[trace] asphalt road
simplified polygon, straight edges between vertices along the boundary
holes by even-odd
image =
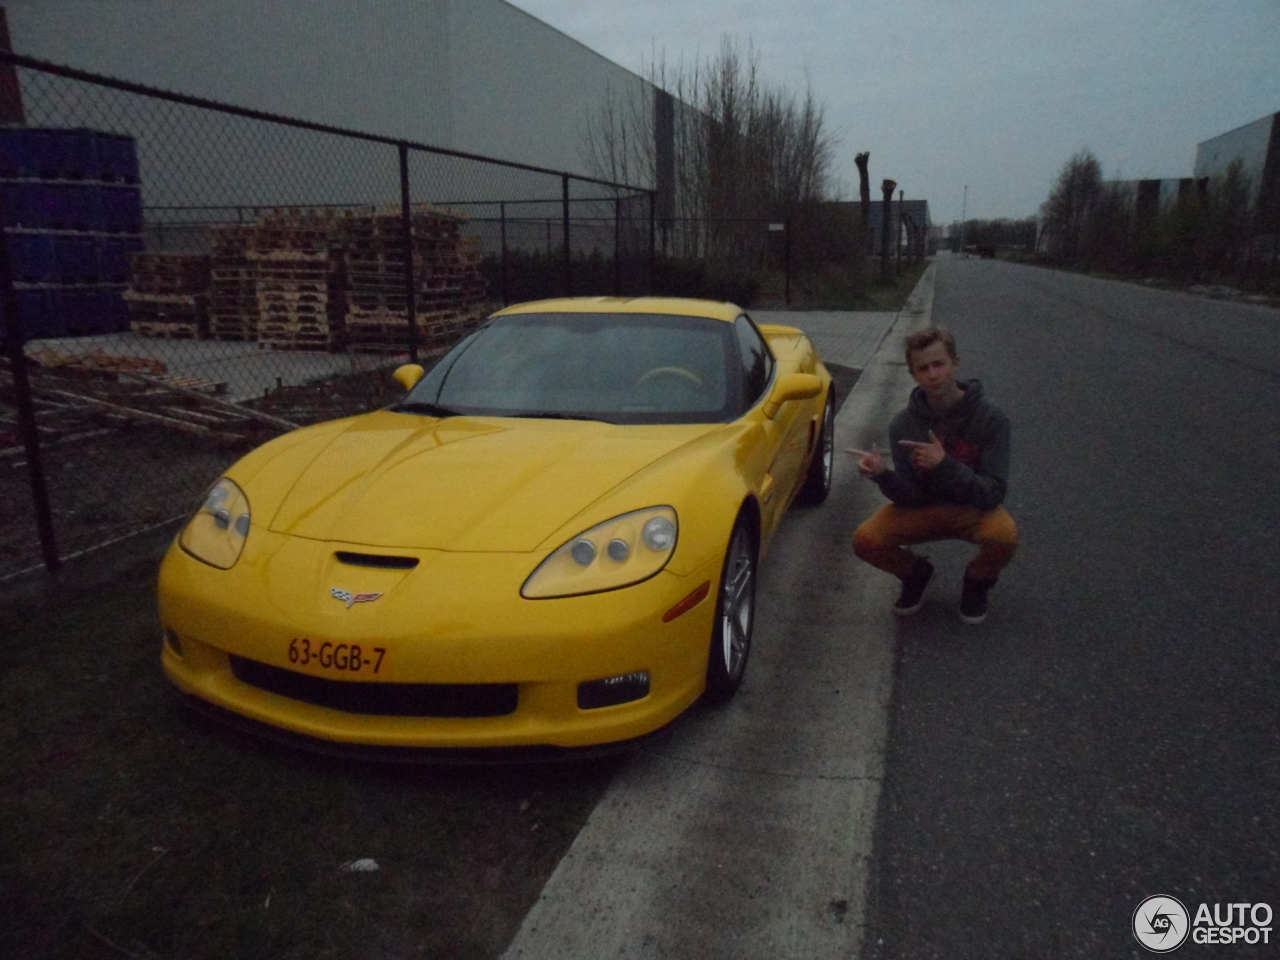
[[[1020,523],[1024,548],[997,589],[987,623],[967,627],[955,617],[960,581],[971,548],[957,543],[928,548],[939,570],[920,615],[900,623],[888,611],[897,583],[853,559],[848,540],[854,525],[883,501],[842,457],[828,504],[789,516],[761,570],[755,648],[745,687],[726,709],[693,713],[662,746],[642,752],[623,768],[546,886],[505,958],[667,958],[931,960],[1146,957],[1131,931],[1135,909],[1150,895],[1175,896],[1195,914],[1200,904],[1280,903],[1280,619],[1277,615],[1280,313],[996,262],[942,260],[933,273],[932,320],[957,332],[964,376],[979,376],[1015,424],[1010,508]],[[899,316],[837,418],[837,448],[887,440],[887,424],[912,385],[899,352],[900,335],[931,320],[928,305]],[[1280,955],[1276,943],[1217,947],[1187,941],[1179,956],[1244,958]]]
[[[934,548],[943,565],[921,613],[898,628],[885,776],[877,815],[864,958],[1097,958],[1150,956],[1130,933],[1135,908],[1150,894],[1172,895],[1188,906],[1265,902],[1280,911],[1280,493],[1280,311],[1231,304],[997,262],[942,260],[937,267],[933,320],[957,333],[964,376],[978,376],[1013,421],[1013,467],[1007,505],[1021,526],[1023,549],[992,596],[992,613],[982,627],[966,627],[954,617],[955,596],[966,550]],[[1210,946],[1187,940],[1177,957],[1280,957],[1274,920],[1268,945]]]

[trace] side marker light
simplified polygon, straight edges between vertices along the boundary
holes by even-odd
[[[710,580],[702,584],[663,615],[662,619],[664,623],[672,621],[692,609],[708,596],[710,589]]]

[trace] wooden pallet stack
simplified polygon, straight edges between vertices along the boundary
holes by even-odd
[[[202,267],[180,267],[177,255],[140,254],[135,262],[135,289],[126,295],[135,309],[134,329],[152,335],[210,337],[217,340],[257,342],[263,349],[397,353],[408,348],[406,257],[399,208],[363,214],[305,209],[274,210],[252,223],[218,224],[211,228],[212,255],[199,258]],[[411,255],[414,267],[414,302],[420,347],[447,346],[478,322],[486,310],[486,288],[480,269],[479,240],[461,236],[462,218],[420,204],[411,210]]]
[[[212,252],[210,300],[210,333],[214,340],[255,342],[258,336],[258,314],[256,265],[248,256],[257,225],[233,223],[213,225],[211,234]]]
[[[259,222],[249,257],[255,264],[257,285],[258,342],[265,349],[327,351],[342,349],[342,304],[341,259],[335,252],[337,218],[329,211],[288,210],[271,212]]]
[[[408,345],[406,262],[401,211],[389,210],[366,215],[342,217],[339,235],[343,254],[346,308],[345,327],[348,348],[355,352],[402,352]],[[479,244],[460,237],[462,218],[419,204],[411,210],[411,249],[414,271],[414,301],[419,344],[427,348],[445,344],[476,323],[484,311],[485,285],[479,270]]]
[[[132,331],[142,336],[178,339],[203,339],[208,333],[208,293],[210,281],[210,257],[202,254],[136,253],[130,255],[132,280],[123,295],[130,309]]]

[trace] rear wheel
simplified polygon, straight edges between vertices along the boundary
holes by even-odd
[[[817,505],[825,501],[831,489],[834,460],[834,426],[835,414],[834,391],[829,388],[827,401],[819,431],[818,442],[803,485],[797,496],[797,500],[802,504]]]
[[[740,517],[731,535],[722,574],[708,666],[705,699],[713,703],[728,701],[737,690],[744,676],[750,649],[754,616],[757,556],[754,540],[745,520]]]

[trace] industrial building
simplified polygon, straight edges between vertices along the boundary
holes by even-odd
[[[1194,178],[1221,176],[1232,162],[1239,160],[1250,185],[1250,200],[1256,212],[1258,232],[1264,234],[1280,234],[1280,111],[1199,143],[1196,149]]]
[[[1111,181],[1127,188],[1133,200],[1135,221],[1139,226],[1153,223],[1160,211],[1179,200],[1189,198],[1194,191],[1206,189],[1210,181],[1223,177],[1233,162],[1239,161],[1248,183],[1250,204],[1255,212],[1255,233],[1261,235],[1280,234],[1280,113],[1266,116],[1197,144],[1192,177]]]
[[[308,121],[593,177],[581,150],[584,130],[607,96],[652,103],[653,89],[646,81],[504,0],[319,0],[265,3],[260,0],[9,0],[5,5],[14,52],[146,85]]]
[[[1197,144],[1194,168],[1194,178],[1222,176],[1233,161],[1241,161],[1245,175],[1249,178],[1251,189],[1251,201],[1256,202],[1267,184],[1274,190],[1280,185],[1280,112],[1262,118]]]

